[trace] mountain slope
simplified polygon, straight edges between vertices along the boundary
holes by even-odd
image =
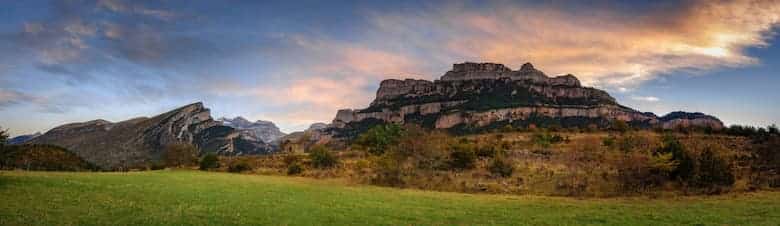
[[[347,109],[338,111],[331,130],[335,136],[352,137],[373,124],[385,122],[402,123],[416,123],[429,128],[447,129],[468,132],[511,125],[525,128],[530,125],[543,126],[584,127],[592,126],[607,127],[614,120],[625,121],[636,127],[659,127],[670,128],[680,126],[696,126],[722,128],[723,124],[717,118],[699,113],[673,113],[667,116],[659,117],[652,113],[640,112],[621,105],[605,91],[589,87],[583,87],[575,76],[569,75],[550,77],[535,68],[529,63],[524,64],[519,70],[514,71],[500,64],[490,63],[471,63],[453,64],[453,69],[449,71],[438,80],[433,81],[409,79],[403,80],[382,80],[375,99],[368,108],[355,110]]]
[[[240,116],[233,118],[221,118],[217,121],[221,121],[223,125],[228,126],[244,131],[249,135],[253,136],[261,140],[266,143],[271,143],[282,137],[286,135],[285,133],[281,132],[279,128],[272,122],[268,121],[259,120],[255,122],[251,122]]]
[[[103,168],[116,168],[139,167],[161,159],[167,145],[179,142],[190,143],[199,147],[202,152],[213,152],[225,155],[261,154],[270,152],[270,147],[262,142],[244,138],[238,131],[230,127],[224,126],[211,118],[209,109],[205,108],[202,103],[194,103],[151,118],[138,118],[115,123],[102,120],[95,120],[86,122],[66,124],[55,128],[38,137],[32,139],[27,143],[46,144],[51,144],[64,147],[91,163]]]
[[[32,134],[22,135],[14,137],[8,140],[8,144],[13,145],[20,144],[24,143],[41,135],[42,135],[39,131],[38,133]]]

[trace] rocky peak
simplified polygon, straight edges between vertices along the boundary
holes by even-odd
[[[259,139],[266,143],[270,143],[282,137],[287,134],[280,131],[280,130],[273,122],[261,120],[257,120],[256,122],[252,122],[240,116],[231,119],[223,117],[219,119],[223,125],[231,127],[242,131],[243,134]]]
[[[589,87],[583,87],[575,76],[570,74],[554,77],[549,77],[529,63],[524,63],[517,72],[498,63],[480,63],[466,62],[453,65],[453,69],[445,73],[439,80],[431,81],[410,79],[402,80],[393,79],[383,81],[377,92],[377,98],[365,109],[346,109],[338,111],[332,123],[331,131],[342,131],[342,134],[357,134],[354,130],[369,128],[367,124],[383,122],[402,123],[416,123],[431,128],[465,128],[496,127],[508,124],[519,126],[543,123],[556,123],[560,126],[576,126],[581,127],[593,125],[608,126],[612,120],[628,121],[637,126],[652,127],[702,126],[722,129],[722,122],[713,117],[704,115],[675,113],[662,117],[637,111],[619,104],[605,91]]]
[[[502,64],[492,63],[483,63],[465,62],[463,63],[453,64],[452,72],[508,72],[512,70],[508,68]]]
[[[525,63],[521,66],[520,71],[534,71],[536,70],[533,65],[529,62]]]
[[[329,127],[329,125],[325,123],[319,122],[318,123],[314,123],[309,126],[305,131],[320,130],[324,129],[328,127]]]

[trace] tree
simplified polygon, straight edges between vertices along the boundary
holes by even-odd
[[[620,133],[625,133],[631,129],[630,127],[625,121],[621,120],[616,120],[612,123],[611,128],[614,130]]]
[[[9,136],[8,132],[1,127],[0,128],[0,148],[2,148],[7,144]]]
[[[472,144],[465,142],[460,142],[452,146],[452,151],[450,154],[450,159],[449,164],[452,169],[457,169],[461,170],[466,169],[470,169],[474,168],[476,162],[477,156],[475,151],[476,147]]]
[[[207,170],[217,168],[220,166],[218,156],[214,153],[208,153],[201,159],[200,164],[200,170]]]
[[[671,159],[676,165],[670,171],[670,176],[679,179],[683,180],[687,180],[693,177],[695,169],[695,159],[686,151],[684,147],[674,135],[666,134],[663,138],[663,146],[657,152],[658,155],[671,154]]]
[[[323,146],[314,146],[310,152],[309,156],[311,160],[312,165],[316,168],[330,168],[334,166],[338,163],[336,156],[331,153],[328,149]]]
[[[706,147],[699,157],[699,166],[693,185],[700,187],[730,186],[734,184],[735,178],[732,172],[731,167],[726,159],[716,153],[713,147]]]
[[[174,167],[187,166],[196,164],[198,160],[197,155],[199,151],[196,147],[191,144],[185,143],[173,143],[166,146],[166,151],[164,155],[164,160],[166,165]]]
[[[779,130],[778,129],[777,125],[773,124],[767,127],[769,133],[772,134],[780,134]]]
[[[404,129],[400,125],[394,124],[384,124],[373,127],[358,137],[354,144],[362,146],[371,154],[379,155],[383,154],[388,147],[397,143],[404,133]]]
[[[489,170],[493,175],[503,177],[510,177],[514,171],[514,167],[512,163],[512,162],[507,159],[505,159],[502,155],[498,155],[491,161],[489,166],[488,167]]]

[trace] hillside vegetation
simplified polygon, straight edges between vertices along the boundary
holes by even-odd
[[[72,173],[0,171],[0,196],[4,199],[0,208],[0,225],[272,225],[595,225],[776,225],[780,220],[780,193],[766,192],[724,196],[690,197],[675,199],[621,198],[603,199],[580,199],[526,196],[479,195],[348,185],[339,180],[315,180],[302,178],[185,171],[154,171],[123,173]]]
[[[751,132],[749,136],[724,132],[632,130],[628,125],[616,126],[612,131],[584,131],[564,129],[529,129],[522,131],[497,131],[474,135],[456,136],[437,130],[429,130],[415,126],[403,126],[388,124],[374,127],[361,135],[347,147],[310,146],[305,154],[280,154],[269,156],[257,156],[222,158],[223,170],[231,165],[238,164],[252,168],[248,172],[279,175],[288,174],[319,178],[342,178],[358,183],[407,188],[475,193],[498,193],[566,196],[590,196],[605,197],[643,195],[664,196],[774,190],[780,187],[780,178],[777,173],[780,165],[780,154],[777,150],[780,139],[776,131]],[[318,161],[324,153],[329,153],[327,168],[322,166]]]

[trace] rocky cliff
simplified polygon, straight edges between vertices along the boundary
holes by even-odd
[[[279,128],[272,122],[268,121],[259,120],[252,122],[240,116],[233,118],[221,118],[217,121],[221,121],[223,125],[232,127],[240,130],[250,136],[256,137],[266,143],[270,143],[274,142],[278,139],[286,135],[285,133],[281,132]]]
[[[134,167],[139,167],[147,165],[162,158],[166,146],[173,143],[181,142],[194,144],[203,152],[213,152],[223,155],[263,154],[271,151],[270,147],[261,141],[256,141],[242,136],[238,130],[225,126],[211,118],[209,109],[205,108],[202,103],[194,103],[151,118],[142,117],[115,123],[103,120],[96,120],[85,122],[68,124],[57,127],[27,142],[30,143],[57,145],[68,149],[89,162],[106,169]]]
[[[641,112],[618,104],[614,98],[604,91],[589,87],[583,87],[574,75],[566,75],[549,77],[529,63],[524,64],[519,70],[513,70],[501,64],[489,63],[467,63],[456,64],[438,80],[433,81],[409,79],[403,80],[382,80],[375,99],[368,108],[355,110],[347,109],[338,111],[331,130],[337,136],[349,136],[374,124],[383,122],[402,123],[417,123],[429,128],[450,129],[466,131],[494,128],[508,125],[525,126],[532,124],[539,126],[548,126],[579,127],[592,126],[607,127],[613,120],[622,120],[639,127],[661,127],[666,128],[698,126],[718,129],[723,127],[722,122],[714,117],[698,113],[674,113],[660,118],[652,113]]]

